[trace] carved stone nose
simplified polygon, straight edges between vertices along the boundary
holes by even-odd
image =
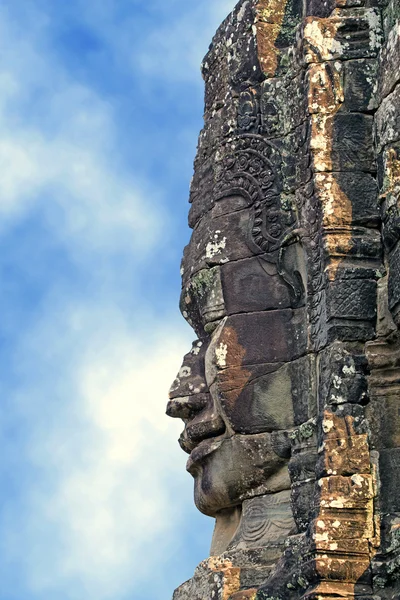
[[[176,418],[182,419],[185,423],[185,428],[180,438],[179,442],[183,450],[190,453],[201,440],[224,433],[226,424],[216,410],[206,382],[205,373],[205,357],[207,345],[199,340],[194,342],[191,351],[184,357],[182,366],[176,378],[171,387],[169,395],[170,399],[167,406],[167,415]]]
[[[208,393],[208,389],[205,377],[205,357],[206,345],[200,340],[196,340],[193,344],[190,352],[184,356],[183,362],[178,374],[171,387],[169,393],[170,401],[167,408],[167,414],[174,417],[183,418],[189,418],[190,415],[204,408],[204,400],[203,395]]]
[[[215,409],[213,398],[208,392],[207,394],[198,394],[184,398],[177,398],[170,401],[166,413],[173,417],[178,417],[184,420],[185,426],[179,440],[181,447],[185,452],[190,453],[202,440],[220,435],[224,433],[226,429],[225,422]]]
[[[202,411],[207,405],[208,394],[197,394],[189,396],[173,398],[168,402],[167,407],[166,414],[171,417],[186,420],[193,418],[198,413]]]

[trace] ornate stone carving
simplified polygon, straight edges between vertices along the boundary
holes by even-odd
[[[394,600],[400,597],[400,416],[400,226],[400,15],[396,0],[241,0],[218,30],[203,64],[206,92],[205,125],[200,137],[191,192],[192,239],[184,252],[181,310],[198,335],[171,389],[168,414],[185,422],[180,444],[189,455],[187,469],[194,479],[196,506],[216,521],[210,558],[200,564],[193,578],[175,591],[174,599],[269,600],[332,600],[339,597],[366,600]]]

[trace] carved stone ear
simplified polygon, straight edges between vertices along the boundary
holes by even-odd
[[[279,251],[277,263],[278,272],[289,286],[293,298],[294,306],[297,307],[303,305],[305,300],[306,281],[307,281],[305,252],[301,240],[301,230],[294,230],[285,238]]]

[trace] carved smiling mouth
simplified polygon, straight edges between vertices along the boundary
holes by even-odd
[[[199,447],[204,448],[212,442],[225,437],[226,431],[226,427],[224,422],[220,416],[214,413],[206,415],[202,413],[187,421],[185,428],[180,437],[179,442],[183,450],[192,456],[197,452],[200,457],[200,452]]]
[[[218,436],[202,440],[192,451],[187,462],[186,466],[186,470],[193,476],[197,474],[201,465],[205,458],[217,450],[222,444],[226,438],[226,433]]]
[[[219,447],[227,435],[225,422],[217,411],[211,394],[206,392],[184,397],[175,397],[170,399],[167,409],[167,415],[180,418],[185,422],[185,428],[179,439],[179,443],[181,447],[186,453],[190,454],[187,464],[187,469],[193,476],[200,466],[201,461]]]
[[[206,406],[195,415],[185,419],[186,426],[180,437],[179,442],[183,450],[190,455],[187,464],[187,469],[192,475],[197,466],[206,456],[215,451],[226,437],[226,426],[221,416],[213,409],[211,396],[208,395],[209,401]]]

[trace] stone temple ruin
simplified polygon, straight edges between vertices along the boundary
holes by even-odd
[[[179,444],[190,454],[187,469],[194,479],[196,506],[216,521],[209,559],[201,563],[192,578],[175,591],[174,600],[280,600],[357,598],[361,600],[400,600],[400,4],[399,0],[241,0],[217,31],[203,64],[205,84],[205,124],[200,136],[191,191],[189,221],[194,233],[183,257],[181,311],[198,336],[171,389],[167,413],[185,421]]]

